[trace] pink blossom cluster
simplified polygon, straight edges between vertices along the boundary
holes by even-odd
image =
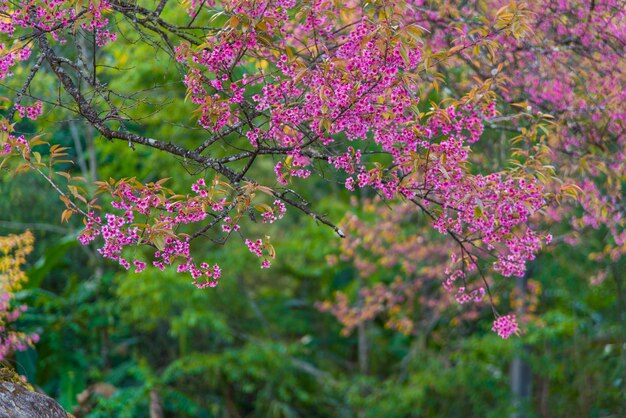
[[[31,347],[39,341],[39,334],[25,334],[21,332],[8,332],[4,324],[0,326],[0,360],[6,359],[13,351],[23,351]],[[26,310],[25,305],[19,308],[15,308],[15,310],[6,312],[7,316],[3,318],[2,317],[4,313],[0,311],[0,318],[5,321],[5,325],[16,320],[14,319],[10,319],[8,315],[13,314],[16,319],[20,314]],[[4,297],[4,295],[0,295],[0,299]]]
[[[5,142],[1,145],[0,152],[0,156],[7,156],[14,151],[21,153],[23,155],[27,155],[31,152],[30,145],[24,136],[20,135],[19,137],[9,134]],[[6,132],[5,127],[0,127],[0,129]]]
[[[288,159],[292,159],[291,160],[289,175],[292,177],[308,178],[311,174],[311,170],[303,169],[311,164],[311,160],[307,157],[302,155],[300,147],[295,147],[288,155]]]
[[[31,49],[27,47],[23,47],[17,51],[12,50],[5,45],[4,43],[0,43],[0,80],[3,80],[14,75],[11,71],[12,67],[16,65],[19,61],[26,61],[29,57],[31,53]]]
[[[274,172],[276,176],[277,182],[283,185],[287,185],[288,183],[288,173],[283,171],[283,162],[279,160],[274,167]]]
[[[110,8],[110,4],[105,0],[99,1],[90,1],[88,5],[91,19],[87,22],[82,23],[81,26],[84,29],[95,33],[96,39],[96,44],[100,47],[102,47],[108,43],[113,42],[117,39],[117,34],[106,29],[109,22],[108,18],[104,16],[104,11]]]
[[[211,208],[215,211],[223,210],[223,199],[211,200],[204,179],[200,179],[191,188],[199,196],[186,200],[172,200],[167,198],[164,190],[159,184],[143,185],[138,186],[124,181],[119,182],[116,187],[109,190],[116,200],[112,202],[112,206],[121,211],[121,215],[106,213],[104,221],[92,212],[85,220],[85,227],[78,239],[83,245],[87,245],[100,235],[105,242],[97,251],[104,257],[116,261],[126,269],[131,269],[131,262],[123,256],[123,249],[145,243],[150,243],[156,247],[152,265],[161,270],[170,265],[177,265],[177,272],[190,274],[195,285],[200,288],[216,286],[221,275],[221,268],[216,264],[211,266],[207,263],[196,263],[190,253],[189,237],[177,235],[175,231],[179,226],[199,222],[205,219],[208,214],[204,208]],[[135,258],[132,262],[136,273],[143,271],[148,264],[144,261]],[[138,215],[153,220],[152,224],[140,227],[134,220]]]
[[[19,105],[15,105],[15,109],[19,114],[21,118],[26,117],[32,120],[36,120],[43,112],[43,104],[41,101],[37,101],[33,106],[25,107]]]
[[[223,219],[222,231],[229,233],[238,231],[240,229],[240,225],[235,222],[237,221],[233,220],[230,216],[228,216]]]
[[[350,175],[355,173],[356,167],[360,167],[361,162],[362,152],[360,149],[355,150],[351,145],[344,154],[336,156],[332,156],[328,158],[328,163],[333,165],[335,169],[341,170]]]
[[[6,292],[1,294],[0,295],[0,313],[2,311],[3,319],[8,322],[15,322],[21,314],[26,311],[27,307],[26,305],[22,305],[12,308],[10,303],[12,299],[11,293]],[[0,324],[0,332],[4,331],[4,327]]]
[[[466,278],[469,273],[475,272],[478,268],[474,258],[470,256],[467,258],[463,257],[459,258],[456,253],[452,253],[450,257],[451,261],[451,265],[444,270],[445,279],[442,284],[443,288],[448,292],[454,294],[454,298],[458,304],[466,304],[472,302],[477,303],[483,300],[486,292],[485,287],[480,286],[470,291],[466,288]]]
[[[465,271],[461,269],[453,269],[447,268],[445,271],[446,278],[442,284],[445,290],[449,292],[453,292],[456,288],[455,284],[459,279],[464,280],[466,276]],[[452,253],[451,256],[452,262],[455,263],[457,262],[457,257],[455,253]],[[474,264],[470,264],[471,272],[475,269]]]
[[[286,212],[286,205],[278,199],[273,202],[274,207],[271,211],[263,212],[262,215],[263,223],[274,223],[277,219],[282,219]]]
[[[167,266],[175,265],[177,273],[188,273],[197,287],[201,288],[217,286],[222,273],[221,268],[216,264],[198,263],[191,254],[190,245],[190,236],[175,232],[183,225],[196,224],[205,220],[211,213],[214,224],[221,219],[221,229],[227,233],[240,230],[239,221],[242,215],[238,214],[233,217],[228,215],[234,205],[223,196],[224,190],[219,188],[220,181],[216,178],[209,184],[201,177],[190,187],[194,195],[185,197],[173,195],[171,191],[161,186],[161,182],[144,185],[134,180],[121,180],[116,183],[99,182],[99,190],[108,192],[114,199],[110,205],[120,213],[106,213],[103,218],[92,212],[84,219],[85,227],[77,239],[84,245],[88,245],[98,237],[102,238],[103,244],[97,250],[103,257],[115,261],[127,270],[133,266],[136,273],[142,272],[149,263],[138,258],[127,259],[124,255],[126,249],[142,244],[148,244],[156,248],[150,264],[163,271]],[[269,258],[274,258],[274,250],[268,240],[245,241],[250,251],[259,257],[264,257],[260,268],[270,268]],[[286,214],[286,205],[278,199],[273,202],[273,207],[260,205],[271,209],[262,213],[263,221],[271,224]]]
[[[254,254],[259,258],[263,257],[261,264],[261,268],[264,269],[270,268],[271,264],[269,259],[263,255],[264,249],[270,249],[271,247],[268,242],[264,242],[261,238],[254,241],[247,239],[246,238],[245,242],[250,252]],[[272,255],[270,252],[270,258]]]
[[[203,7],[211,8],[216,6],[216,1],[212,0],[191,0],[188,2],[189,6],[186,10],[190,17],[194,17],[198,14]]]
[[[12,36],[15,30],[15,28],[11,21],[0,21],[0,33],[4,33],[10,36]]]
[[[485,287],[480,287],[467,293],[465,287],[461,286],[455,295],[455,299],[459,304],[463,304],[471,302],[481,302],[485,295]]]
[[[78,4],[64,0],[29,0],[18,5],[8,2],[0,2],[0,11],[6,18],[0,24],[0,33],[4,33],[12,37],[18,28],[34,28],[51,34],[54,40],[58,41],[62,44],[66,42],[63,36],[63,31],[70,27],[76,21],[84,29],[95,33],[97,45],[101,47],[116,40],[117,34],[106,28],[109,23],[105,13],[112,6],[106,1],[89,1],[86,5]],[[4,73],[0,71],[0,79]],[[29,47],[22,47],[23,50]],[[87,12],[82,8],[86,8]]]
[[[508,339],[512,335],[518,333],[518,326],[515,315],[511,315],[501,316],[496,319],[493,324],[492,331],[496,332],[500,337],[504,339]]]
[[[246,238],[245,243],[248,247],[249,251],[254,254],[258,257],[261,257],[263,254],[263,241],[260,239],[255,240],[257,241],[252,241]]]

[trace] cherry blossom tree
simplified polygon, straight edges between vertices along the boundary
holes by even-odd
[[[557,235],[557,241],[577,245],[590,237],[590,229],[599,230],[603,247],[589,255],[598,265],[598,273],[590,279],[594,285],[611,275],[620,285],[619,263],[624,252],[623,174],[624,166],[624,125],[623,100],[625,75],[623,70],[626,20],[624,2],[604,2],[543,1],[529,5],[529,25],[534,33],[519,42],[503,36],[494,38],[481,49],[461,53],[437,65],[437,71],[444,76],[449,94],[458,95],[478,79],[486,80],[501,72],[509,78],[497,91],[500,114],[485,124],[486,131],[503,134],[510,132],[518,143],[537,140],[538,129],[550,132],[538,146],[513,151],[526,157],[526,169],[536,161],[549,161],[566,186],[560,190],[573,197],[581,196],[582,210],[569,203],[547,208],[548,218],[543,220]],[[412,19],[427,30],[424,36],[425,48],[437,55],[486,34],[476,27],[476,22],[503,6],[506,2],[463,2],[444,5],[432,2],[422,2],[413,9]],[[349,299],[340,293],[335,303],[325,302],[322,307],[334,313],[349,330],[356,323],[386,312],[392,318],[407,309],[407,296],[397,291],[420,281],[429,280],[429,274],[406,272],[403,279],[388,287],[378,283],[361,291],[361,297],[350,306]],[[341,246],[341,256],[358,266],[372,267],[396,259],[398,246],[407,244],[406,259],[412,259],[411,240],[403,241],[398,232],[387,242],[383,231],[352,216],[346,224],[356,227],[350,244]],[[402,222],[402,207],[391,212],[381,211],[381,219],[395,223]],[[521,115],[545,121],[532,127]],[[404,300],[401,311],[389,300]],[[454,72],[459,66],[466,69],[461,78]],[[480,164],[490,164],[489,159],[481,158]],[[540,170],[536,174],[542,176],[547,172]],[[423,231],[416,236],[424,236],[427,232]],[[488,155],[497,158],[497,152]],[[431,295],[430,302],[438,300]]]
[[[300,212],[333,229],[340,238],[347,234],[302,196],[315,177],[343,185],[348,193],[372,193],[429,219],[429,227],[448,240],[442,284],[462,302],[481,300],[490,290],[486,275],[501,277],[523,276],[528,263],[551,237],[539,223],[552,204],[567,196],[577,197],[579,178],[559,184],[552,160],[556,160],[567,174],[572,161],[557,154],[586,153],[594,140],[604,145],[604,132],[620,144],[624,115],[618,90],[624,74],[615,65],[623,48],[624,20],[617,1],[592,2],[582,15],[570,2],[548,2],[531,6],[496,1],[460,3],[409,1],[194,1],[182,5],[170,2],[27,0],[0,2],[0,80],[20,79],[19,88],[7,89],[5,112],[0,119],[3,168],[32,171],[44,177],[66,205],[62,221],[79,214],[85,221],[80,243],[96,245],[101,255],[139,273],[150,264],[161,270],[171,265],[201,288],[217,286],[222,275],[218,259],[200,258],[191,251],[195,240],[205,237],[220,243],[240,240],[259,260],[260,268],[269,268],[276,252],[268,236],[252,236],[245,225],[258,216],[265,223],[279,222],[287,211]],[[168,189],[166,179],[146,183],[137,178],[104,179],[95,182],[100,201],[89,195],[87,180],[59,168],[68,162],[68,149],[44,136],[21,134],[18,124],[60,111],[82,119],[105,140],[127,142],[129,154],[143,148],[160,153],[206,174],[194,180],[191,190]],[[179,72],[188,94],[177,98],[195,108],[188,133],[200,129],[204,138],[198,143],[187,140],[184,128],[173,137],[155,138],[142,135],[141,121],[155,112],[165,123],[169,116],[143,98],[142,92],[111,89],[111,78],[124,67],[106,54],[110,44],[123,42],[129,27],[141,41],[166,53]],[[593,225],[601,217],[620,220],[616,180],[608,181],[587,199],[582,222]],[[485,129],[517,132],[516,138],[505,137],[502,163],[483,164],[490,147],[481,140]],[[595,99],[582,101],[580,78],[566,69],[572,66],[595,76],[591,84]],[[493,329],[505,339],[518,330],[514,316],[498,316]],[[39,76],[53,80],[55,96],[36,94],[30,87]],[[597,174],[623,168],[623,147],[614,164],[586,162]],[[132,250],[140,244],[154,248],[146,259]],[[617,227],[610,229],[618,246],[623,238]],[[599,46],[591,55],[580,50],[590,45]],[[612,209],[595,211],[600,200]],[[155,73],[166,64],[154,60]]]

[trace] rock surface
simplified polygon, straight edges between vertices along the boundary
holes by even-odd
[[[1,379],[0,382],[0,418],[67,418],[72,417],[54,400],[45,395],[33,391],[18,382]]]

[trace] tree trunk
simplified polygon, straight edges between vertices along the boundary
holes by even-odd
[[[529,363],[525,360],[523,354],[528,349],[525,345],[521,352],[517,353],[513,359],[510,370],[510,385],[513,396],[514,407],[514,411],[510,418],[526,418],[524,411],[528,406],[527,403],[530,397],[531,391],[531,371]],[[517,279],[516,284],[519,293],[517,297],[524,299],[526,296],[527,283],[534,265],[530,265],[524,277]],[[517,315],[520,317],[525,314],[526,306],[522,303],[518,308]]]

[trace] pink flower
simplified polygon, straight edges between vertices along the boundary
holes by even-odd
[[[496,319],[493,324],[492,331],[496,332],[500,337],[504,339],[508,339],[512,334],[516,334],[518,331],[518,326],[515,315],[505,315],[507,316],[502,316]]]
[[[136,267],[134,271],[135,273],[139,273],[143,271],[146,267],[147,264],[138,260],[133,261],[133,263],[135,266]]]

